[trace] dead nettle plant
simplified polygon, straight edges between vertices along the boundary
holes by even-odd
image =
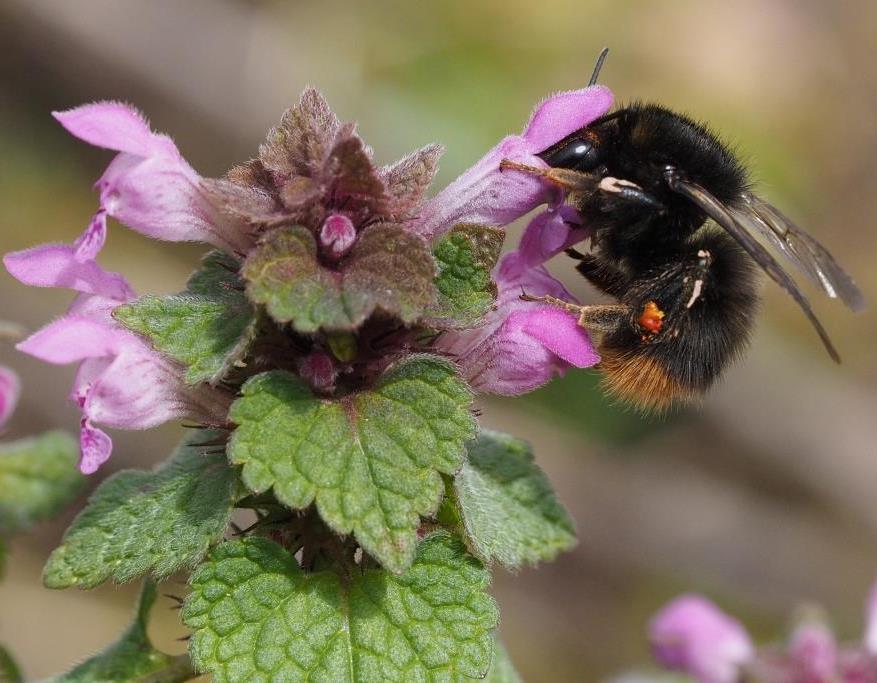
[[[201,178],[166,135],[153,132],[141,114],[125,104],[101,102],[54,114],[66,131],[88,143],[117,152],[96,185],[101,205],[74,243],[44,245],[5,256],[6,269],[25,285],[68,288],[77,293],[69,311],[17,345],[20,351],[50,363],[79,365],[70,397],[80,408],[79,470],[88,475],[111,457],[112,439],[103,428],[144,429],[179,419],[198,426],[157,470],[117,472],[97,488],[44,567],[46,586],[91,588],[107,581],[145,581],[135,621],[117,642],[60,680],[185,680],[207,671],[217,681],[373,681],[518,680],[494,635],[499,613],[488,589],[491,563],[513,568],[551,558],[575,543],[573,524],[523,440],[479,427],[473,402],[479,394],[521,395],[573,367],[589,367],[599,359],[576,318],[558,308],[521,299],[521,292],[573,300],[542,264],[589,233],[557,188],[529,173],[499,168],[502,160],[543,167],[536,154],[608,111],[613,96],[605,87],[594,86],[555,95],[538,105],[522,133],[506,137],[446,188],[426,199],[442,150],[432,144],[389,166],[378,166],[353,124],[341,123],[317,91],[307,90],[270,133],[255,158],[233,168],[222,178]],[[109,218],[158,240],[203,242],[211,247],[180,293],[173,296],[137,295],[124,276],[98,265]],[[191,572],[181,619],[191,631],[189,656],[170,657],[151,646],[145,630],[156,582],[178,571]],[[500,258],[505,225],[539,207],[518,246]],[[257,522],[244,531],[229,525],[235,508],[251,510]]]

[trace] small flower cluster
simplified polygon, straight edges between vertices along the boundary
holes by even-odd
[[[743,680],[764,683],[877,683],[877,584],[874,584],[866,606],[866,630],[861,643],[839,644],[831,630],[818,611],[809,609],[797,619],[786,645],[756,647],[743,625],[704,597],[697,595],[680,596],[665,606],[652,620],[649,627],[649,636],[655,658],[666,669],[688,673],[700,683],[737,683]]]
[[[535,154],[604,113],[611,106],[612,94],[600,85],[556,95],[539,104],[522,134],[507,137],[433,199],[423,201],[442,150],[433,144],[390,166],[378,167],[352,124],[341,124],[317,92],[309,89],[269,135],[257,157],[219,178],[203,178],[186,162],[169,136],[154,133],[139,112],[121,103],[101,102],[54,114],[69,133],[91,144],[118,152],[96,184],[101,204],[83,233],[73,244],[49,244],[4,256],[10,274],[29,286],[71,288],[77,295],[67,313],[17,345],[20,350],[52,364],[79,363],[70,398],[82,409],[80,469],[92,473],[110,456],[112,440],[99,426],[141,430],[181,417],[214,427],[226,426],[228,408],[247,373],[236,369],[292,368],[318,392],[348,391],[365,382],[396,356],[425,351],[442,354],[456,362],[465,378],[477,391],[516,395],[531,390],[571,367],[589,367],[599,360],[586,334],[567,313],[519,298],[521,291],[572,300],[570,293],[542,267],[545,260],[589,234],[558,191],[532,175],[499,168],[504,159],[534,166],[545,166]],[[193,383],[181,358],[161,351],[159,343],[120,322],[119,309],[139,299],[123,275],[106,271],[97,260],[106,238],[108,216],[147,236],[168,241],[201,241],[227,254],[249,301],[263,311],[235,353],[224,373]],[[496,302],[474,320],[451,324],[437,312],[435,245],[460,225],[499,229],[545,202],[549,206],[531,222],[520,245],[491,269]]]
[[[20,381],[16,373],[8,367],[0,366],[0,429],[3,428],[15,410],[20,394]]]

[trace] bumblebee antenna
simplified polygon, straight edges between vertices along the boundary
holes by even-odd
[[[595,85],[599,77],[599,75],[609,51],[609,47],[604,47],[599,54],[595,66],[588,84],[589,87]]]

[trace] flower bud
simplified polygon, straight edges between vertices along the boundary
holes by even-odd
[[[735,683],[740,680],[740,667],[753,658],[754,649],[747,633],[739,622],[724,613],[708,600],[698,595],[685,595],[674,600],[664,607],[652,620],[649,627],[649,634],[654,656],[664,666],[669,669],[688,673],[701,683]]]
[[[302,359],[299,365],[299,374],[315,391],[322,392],[330,392],[334,387],[336,378],[338,373],[333,360],[330,355],[322,351],[317,351]]]
[[[320,243],[326,256],[333,260],[338,260],[350,249],[356,238],[356,230],[351,220],[343,214],[331,214],[325,220],[320,231]]]
[[[806,614],[794,629],[789,644],[788,652],[795,672],[795,679],[807,683],[830,683],[836,680],[838,657],[838,648],[834,635],[818,614]]]
[[[0,427],[2,427],[12,414],[14,410],[20,394],[20,383],[17,375],[10,369],[0,365]]]

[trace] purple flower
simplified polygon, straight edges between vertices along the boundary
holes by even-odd
[[[119,301],[125,301],[135,296],[125,277],[117,273],[110,273],[101,268],[94,259],[103,246],[106,235],[106,212],[102,210],[95,214],[88,228],[72,245],[60,244],[48,244],[5,255],[3,261],[8,271],[19,280],[29,285],[43,287],[61,287],[88,294],[100,294]]]
[[[91,144],[119,152],[95,185],[100,193],[101,210],[137,231],[154,238],[172,241],[203,241],[229,251],[244,250],[251,246],[252,240],[245,223],[221,212],[209,199],[202,186],[202,179],[182,157],[174,143],[168,136],[152,132],[143,116],[130,106],[114,102],[99,102],[62,112],[54,112],[54,116],[69,133]]]
[[[655,615],[649,626],[649,636],[655,658],[665,667],[690,674],[700,683],[737,683],[740,679],[740,668],[754,657],[754,648],[746,631],[739,622],[721,611],[710,601],[698,595],[685,595],[675,599]]]
[[[16,373],[9,368],[4,366],[0,366],[0,428],[2,428],[11,416],[14,411],[17,404],[20,393],[20,382]]]
[[[320,243],[326,256],[333,261],[340,259],[353,245],[357,236],[356,228],[350,218],[343,214],[333,213],[326,218],[319,233]]]
[[[330,355],[321,351],[316,351],[302,358],[298,364],[299,375],[317,392],[326,393],[331,392],[334,388],[338,374],[338,370],[335,363]]]
[[[807,618],[794,629],[789,643],[788,652],[795,681],[801,683],[832,683],[836,678],[838,664],[838,647],[833,633],[819,618]]]
[[[7,255],[4,262],[10,273],[25,284],[71,288],[81,292],[65,315],[41,329],[17,345],[17,349],[47,362],[57,364],[80,363],[70,397],[82,410],[80,446],[80,470],[87,474],[93,473],[110,455],[113,441],[93,423],[125,429],[146,429],[173,419],[188,417],[211,424],[224,424],[230,397],[220,390],[204,385],[189,387],[182,382],[182,368],[153,350],[145,341],[116,322],[112,316],[113,309],[134,297],[133,291],[122,275],[105,272],[92,258],[103,243],[104,222],[99,215],[73,245],[46,245]]]
[[[550,209],[533,219],[525,232],[518,249],[505,255],[494,270],[493,277],[499,289],[496,304],[481,327],[460,332],[446,332],[438,339],[437,348],[454,357],[471,386],[478,391],[508,395],[517,395],[534,389],[563,374],[570,367],[588,368],[600,361],[586,330],[578,325],[575,316],[556,307],[522,300],[522,292],[532,296],[548,295],[572,302],[575,298],[540,264],[567,246],[570,240],[579,241],[587,234],[582,228],[568,226],[566,219],[578,220],[571,206],[558,209]],[[562,237],[547,245],[544,237],[556,230]]]
[[[477,223],[495,226],[503,226],[515,220],[551,198],[555,189],[536,176],[516,170],[500,170],[500,163],[505,159],[531,166],[546,167],[545,163],[535,155],[602,115],[610,108],[613,98],[611,91],[603,86],[592,86],[583,89],[555,94],[538,105],[521,134],[508,136],[502,140],[469,169],[423,206],[420,219],[414,223],[413,229],[427,237],[438,236],[458,223]]]
[[[865,627],[864,642],[865,648],[874,655],[877,656],[877,580],[872,585],[866,602],[865,609],[866,626]]]

